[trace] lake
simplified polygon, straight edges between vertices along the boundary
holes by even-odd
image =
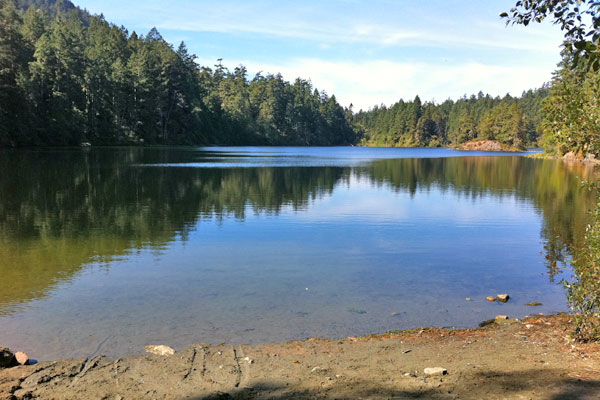
[[[265,343],[319,336],[337,338],[402,329],[435,326],[473,327],[501,313],[513,317],[568,310],[560,280],[568,276],[568,245],[579,242],[594,198],[579,188],[580,181],[591,173],[584,165],[526,158],[521,154],[469,153],[444,149],[364,148],[178,147],[24,150],[0,151],[0,344],[42,360],[103,354],[111,356],[140,353],[146,344],[166,344],[178,349],[193,343]],[[485,302],[485,296],[507,293],[512,297],[507,304]],[[539,307],[524,306],[533,301],[544,303]]]

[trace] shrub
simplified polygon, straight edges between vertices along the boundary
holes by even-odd
[[[574,273],[572,281],[563,281],[567,292],[567,298],[569,305],[573,311],[574,333],[576,338],[583,341],[600,341],[600,197],[595,210],[590,212],[591,221],[586,230],[582,245],[573,250],[572,262]]]

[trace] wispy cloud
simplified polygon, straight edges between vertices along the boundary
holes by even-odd
[[[200,1],[163,2],[156,0],[146,0],[142,8],[136,1],[124,2],[109,0],[95,7],[105,7],[113,18],[134,22],[144,20],[149,27],[154,26],[166,30],[243,35],[260,35],[272,38],[284,38],[333,44],[338,43],[364,43],[382,46],[430,46],[481,47],[502,48],[533,51],[557,51],[556,35],[533,33],[517,28],[505,29],[503,22],[493,13],[475,20],[472,15],[464,14],[465,10],[457,10],[456,15],[445,15],[437,13],[426,14],[422,11],[427,5],[420,8],[415,7],[413,2],[375,2],[369,6],[359,2],[337,1],[322,2],[308,1],[300,3],[265,1],[242,2],[236,1],[222,1],[216,4]],[[507,7],[508,6],[498,5],[497,11]],[[81,0],[84,5],[90,0]],[[346,10],[339,7],[351,6]]]
[[[365,109],[381,103],[390,104],[401,98],[410,99],[419,94],[423,100],[455,98],[481,90],[493,95],[518,94],[527,89],[537,87],[551,79],[551,73],[559,60],[560,30],[550,25],[520,26],[506,26],[498,17],[498,12],[508,10],[515,0],[478,1],[440,0],[416,1],[372,0],[368,2],[355,0],[305,0],[301,2],[274,0],[221,0],[217,2],[206,0],[181,0],[170,2],[155,0],[102,0],[78,0],[78,4],[89,8],[94,12],[105,12],[106,19],[146,33],[153,25],[160,29],[168,40],[177,41],[185,38],[190,50],[200,56],[199,61],[204,65],[212,65],[217,58],[224,58],[226,65],[232,67],[240,63],[245,64],[250,72],[281,72],[289,81],[298,77],[309,78],[318,87],[336,95],[341,103]]]
[[[503,96],[508,93],[519,96],[523,90],[540,86],[551,79],[551,72],[543,68],[532,66],[512,66],[488,65],[472,62],[453,65],[434,63],[416,63],[394,62],[386,60],[349,61],[339,62],[305,58],[297,58],[288,62],[267,64],[255,62],[251,60],[225,60],[225,64],[231,67],[240,64],[244,64],[252,75],[260,71],[264,74],[280,72],[287,80],[293,80],[298,77],[309,78],[316,87],[336,96],[341,103],[347,106],[352,103],[356,110],[370,108],[375,105],[384,104],[389,105],[403,98],[408,101],[418,94],[423,101],[443,101],[448,98],[456,99],[464,95],[476,94],[480,90],[495,96]],[[213,65],[215,60],[199,59],[200,64]]]

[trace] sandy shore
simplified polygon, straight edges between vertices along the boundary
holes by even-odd
[[[221,399],[364,398],[491,399],[600,399],[600,345],[575,343],[568,338],[567,316],[539,316],[522,321],[508,320],[479,329],[461,330],[432,329],[400,332],[341,340],[319,339],[253,346],[193,345],[170,356],[147,355],[126,357],[113,360],[102,357],[88,359],[55,361],[0,370],[0,399],[38,398],[43,399]],[[423,371],[429,367],[444,367],[448,374],[428,376]]]

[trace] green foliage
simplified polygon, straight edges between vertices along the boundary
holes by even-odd
[[[559,25],[564,33],[566,41],[566,49],[573,57],[573,67],[585,65],[596,71],[600,70],[600,1],[594,0],[519,0],[510,11],[501,13],[499,17],[507,19],[507,23],[527,25],[531,22],[540,22],[547,18],[551,18],[554,24]],[[587,25],[587,20],[591,20],[591,24]]]
[[[503,98],[493,98],[480,92],[478,96],[464,97],[457,101],[447,100],[441,104],[429,103],[422,104],[418,97],[412,102],[399,101],[389,108],[382,105],[365,112],[361,110],[354,116],[353,120],[359,131],[364,132],[363,143],[368,144],[395,146],[410,146],[433,147],[444,145],[457,145],[476,139],[493,139],[512,147],[523,148],[527,145],[535,145],[539,137],[539,127],[542,119],[541,112],[542,100],[548,95],[548,86],[535,90],[525,91],[519,99],[507,95]]]
[[[576,338],[583,341],[600,341],[600,199],[594,210],[590,212],[591,222],[587,227],[582,245],[574,250],[572,265],[574,270],[574,280],[564,282],[567,292],[567,296],[569,304],[575,313],[572,317],[574,321],[574,333]]]
[[[572,68],[572,58],[565,52],[564,57],[559,70],[555,75],[549,97],[544,101],[543,108],[545,118],[542,124],[544,132],[544,141],[547,151],[563,155],[568,152],[572,152],[581,157],[590,154],[600,156],[600,72],[588,71],[581,68]]]

